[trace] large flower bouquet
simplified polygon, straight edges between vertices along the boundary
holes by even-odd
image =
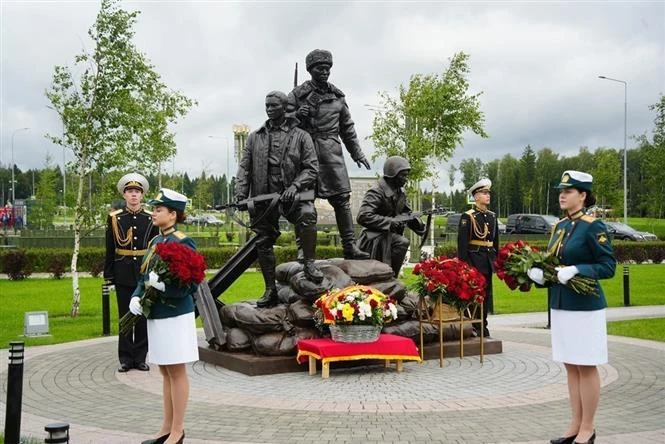
[[[154,251],[155,258],[150,261],[148,272],[154,272],[159,276],[159,280],[167,285],[174,285],[182,288],[201,283],[205,277],[206,262],[203,256],[183,244],[176,242],[163,242],[156,245]],[[167,304],[165,294],[150,286],[147,287],[140,300],[143,316],[148,317],[153,304],[158,298]],[[141,316],[127,312],[120,320],[120,335],[130,332]]]
[[[396,303],[394,299],[371,287],[359,285],[354,285],[341,289],[336,289],[321,296],[314,302],[315,312],[314,318],[319,325],[371,325],[380,326],[397,318],[397,312]]]
[[[438,256],[419,262],[414,268],[412,273],[418,277],[412,287],[420,296],[429,296],[431,301],[436,302],[440,297],[442,302],[450,305],[460,311],[464,310],[472,303],[478,304],[484,301],[486,281],[485,277],[475,268],[457,258],[447,258],[443,256]]]
[[[549,252],[540,251],[521,240],[514,243],[508,243],[498,250],[497,258],[494,263],[497,277],[505,282],[511,290],[519,289],[520,291],[527,292],[532,288],[533,282],[528,276],[527,272],[531,268],[535,267],[543,270],[543,277],[546,282],[558,283],[557,274],[557,267],[561,266],[559,259]],[[598,295],[596,281],[592,278],[576,275],[565,284],[578,293],[585,295]]]

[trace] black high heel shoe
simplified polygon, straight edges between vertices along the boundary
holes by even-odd
[[[574,443],[575,444],[595,444],[596,434],[595,429],[592,435],[589,439],[589,440],[583,443],[581,443],[575,440]]]
[[[175,443],[177,444],[183,444],[184,442],[185,435],[185,431],[183,429],[183,433],[179,440]]]
[[[162,444],[169,438],[170,434],[171,433],[168,433],[164,435],[157,438],[142,441],[142,443],[140,444]]]
[[[551,440],[550,439],[550,444],[573,444],[576,437],[576,435],[572,435],[574,436],[556,438]]]

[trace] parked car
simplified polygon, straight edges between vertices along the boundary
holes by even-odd
[[[638,231],[631,227],[623,223],[619,222],[606,222],[605,223],[607,227],[610,234],[615,239],[621,240],[642,241],[648,241],[657,240],[657,236],[655,234],[647,232],[642,232]]]
[[[498,221],[498,227],[499,233],[504,234],[506,233],[507,228],[506,224],[505,224],[499,220]]]
[[[547,234],[551,233],[552,228],[559,219],[557,217],[549,215],[529,214],[515,214],[509,215],[506,227],[506,233],[527,234]]]
[[[458,227],[461,216],[461,213],[455,213],[453,214],[448,216],[446,226],[446,231],[447,233],[456,232],[458,231]]]
[[[187,225],[193,225],[202,223],[202,221],[201,216],[189,215],[187,216],[186,217],[184,223]]]
[[[219,226],[223,226],[224,222],[213,215],[205,215],[201,216],[201,224],[206,225]]]

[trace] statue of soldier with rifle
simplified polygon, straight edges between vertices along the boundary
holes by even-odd
[[[383,176],[374,187],[367,191],[360,206],[357,218],[358,223],[364,227],[358,240],[359,247],[373,258],[392,266],[396,278],[398,276],[410,243],[409,239],[403,235],[407,226],[425,240],[432,215],[436,213],[437,209],[424,213],[412,213],[406,202],[406,197],[403,188],[407,181],[410,170],[410,164],[405,158],[398,156],[392,156],[387,159],[383,168]],[[419,217],[424,214],[429,214],[427,226]]]
[[[369,255],[356,247],[350,203],[350,183],[343,155],[342,142],[356,163],[370,170],[370,165],[361,149],[344,93],[328,81],[332,64],[332,55],[328,50],[315,49],[306,56],[306,69],[311,75],[311,80],[295,86],[288,99],[288,112],[300,121],[300,127],[311,135],[315,145],[319,164],[316,196],[327,200],[334,209],[343,249],[344,259],[368,259]]]
[[[281,215],[295,226],[295,234],[303,253],[304,274],[310,280],[319,284],[323,279],[323,273],[314,265],[317,231],[317,215],[314,205],[314,189],[319,168],[316,152],[310,135],[297,127],[298,120],[286,116],[287,96],[284,92],[274,91],[267,94],[265,104],[268,119],[263,126],[250,134],[242,154],[236,178],[235,194],[236,206],[249,207],[251,228],[256,234],[256,246],[259,262],[265,283],[265,292],[257,302],[258,308],[276,305],[278,301],[275,276],[275,258],[273,247],[280,234],[278,222]],[[269,194],[272,199],[261,199]]]

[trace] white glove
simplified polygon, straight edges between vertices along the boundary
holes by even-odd
[[[142,315],[142,309],[140,301],[140,298],[135,296],[131,298],[129,305],[129,310],[132,314],[137,315],[137,316]]]
[[[561,284],[566,285],[570,279],[571,279],[580,272],[576,266],[567,266],[563,267],[557,267],[557,279]]]
[[[152,270],[149,274],[149,285],[157,290],[161,291],[165,291],[165,285],[164,283],[159,281],[159,275],[153,271]]]
[[[544,274],[542,269],[533,267],[528,270],[527,269],[527,274],[530,279],[534,282],[540,285],[544,285],[545,283]]]

